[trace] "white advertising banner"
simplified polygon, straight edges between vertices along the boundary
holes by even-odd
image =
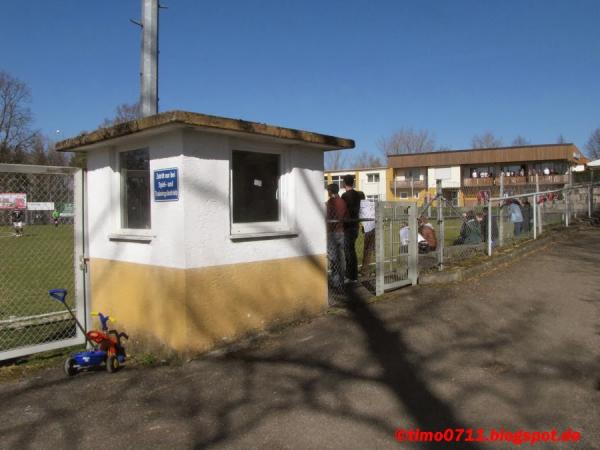
[[[53,211],[54,209],[54,202],[30,202],[26,205],[28,210],[43,211]]]

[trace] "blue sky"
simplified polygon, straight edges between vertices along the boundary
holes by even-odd
[[[170,8],[161,12],[160,59],[160,110],[181,109],[321,132],[356,139],[358,150],[377,151],[377,141],[404,126],[434,131],[438,144],[452,148],[468,148],[473,135],[489,130],[508,143],[519,134],[534,143],[554,143],[559,133],[582,148],[592,130],[600,124],[600,0],[411,1],[299,0],[240,1],[162,0]],[[140,30],[128,20],[140,17],[140,1],[23,0],[3,2],[0,14],[1,68],[26,82],[32,90],[35,125],[52,137],[59,128],[64,138],[94,128],[120,104],[138,99]]]

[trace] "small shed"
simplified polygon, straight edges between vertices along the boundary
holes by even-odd
[[[57,150],[87,153],[87,216],[90,266],[91,307],[115,316],[130,335],[154,348],[161,346],[177,352],[197,352],[266,328],[278,322],[316,313],[327,306],[326,235],[323,213],[323,151],[354,148],[353,140],[259,123],[180,111],[171,111],[83,134],[57,143]]]

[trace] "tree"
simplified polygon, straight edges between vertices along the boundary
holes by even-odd
[[[488,131],[480,135],[475,135],[472,139],[472,148],[493,148],[500,147],[504,144],[500,138],[495,137],[493,133]]]
[[[342,169],[347,167],[348,157],[340,150],[336,151],[331,151],[325,152],[324,161],[325,170],[337,170]]]
[[[434,134],[427,130],[420,130],[416,131],[411,128],[402,128],[389,137],[380,139],[378,146],[385,156],[395,154],[406,154],[421,153],[435,151],[435,138]]]
[[[115,109],[115,116],[111,119],[106,118],[100,125],[102,127],[108,127],[134,120],[141,118],[141,107],[139,102],[131,103],[132,104],[125,103],[118,105]]]
[[[531,145],[530,141],[520,135],[519,135],[512,141],[511,145],[514,146],[522,146]]]
[[[365,168],[382,167],[383,165],[380,157],[368,152],[364,151],[354,156],[351,160],[351,166],[358,168]]]
[[[591,134],[585,146],[586,151],[587,149],[588,156],[592,159],[600,159],[600,128],[596,128]]]
[[[0,162],[21,163],[25,162],[29,148],[33,141],[37,133],[31,129],[33,119],[32,114],[28,106],[31,101],[31,94],[27,85],[18,79],[3,71],[0,71]]]

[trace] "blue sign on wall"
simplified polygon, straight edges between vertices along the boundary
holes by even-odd
[[[154,200],[158,202],[161,201],[177,201],[179,196],[178,179],[178,168],[171,168],[169,169],[154,170]]]

